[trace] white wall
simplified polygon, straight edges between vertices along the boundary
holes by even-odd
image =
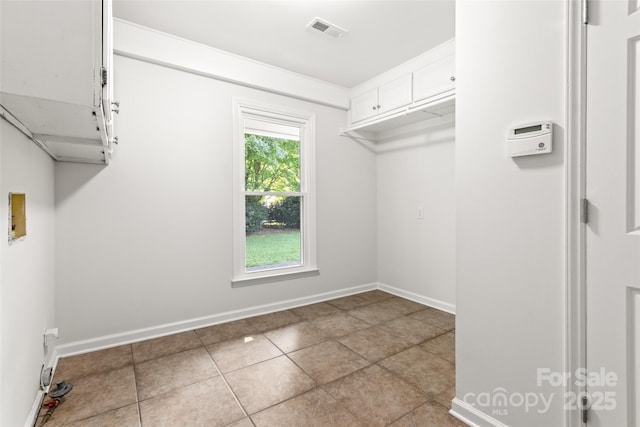
[[[56,165],[56,254],[57,311],[62,343],[67,343],[200,317],[376,282],[376,167],[374,154],[338,135],[346,120],[346,112],[235,85],[123,57],[115,57],[115,98],[122,102],[115,129],[121,143],[109,167],[60,163]],[[315,112],[317,133],[318,249],[319,276],[276,283],[231,289],[232,269],[232,96],[236,96]]]
[[[456,8],[457,91],[456,114],[456,169],[457,373],[456,396],[509,426],[559,426],[564,424],[564,397],[562,388],[538,387],[536,381],[537,368],[547,368],[559,372],[563,371],[564,349],[563,206],[565,99],[565,1],[460,1]],[[552,120],[555,124],[554,150],[553,154],[513,160],[505,156],[505,135],[509,127],[537,120]],[[470,393],[496,393],[497,388],[504,388],[506,394],[542,393],[548,398],[554,393],[551,409],[544,413],[538,413],[539,406],[526,411],[524,406],[482,406]]]
[[[0,120],[0,248],[2,264],[1,278],[2,288],[0,317],[1,339],[0,385],[2,397],[0,401],[0,426],[23,426],[38,392],[41,366],[45,361],[43,346],[43,334],[45,329],[55,327],[54,240],[55,217],[54,206],[54,162],[48,155],[4,120]],[[24,240],[8,245],[8,192],[26,193],[27,235]]]
[[[392,140],[379,145],[386,150],[379,153],[377,159],[378,187],[377,197],[378,235],[377,249],[378,257],[378,282],[421,296],[423,301],[437,307],[451,311],[455,309],[455,195],[454,188],[455,142],[454,124],[450,123]],[[419,206],[424,210],[424,220],[416,219]]]

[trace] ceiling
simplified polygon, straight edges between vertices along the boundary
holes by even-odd
[[[211,46],[226,51],[349,88],[365,81],[428,50],[454,36],[454,0],[388,1],[254,1],[180,0],[114,0],[113,7],[115,17]],[[306,26],[316,16],[350,31],[343,38],[333,38],[313,30],[307,30]]]

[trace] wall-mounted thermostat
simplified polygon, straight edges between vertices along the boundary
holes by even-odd
[[[509,129],[507,140],[507,152],[510,157],[514,157],[552,153],[552,140],[553,136],[552,129],[552,123],[549,121],[524,124],[517,127]]]

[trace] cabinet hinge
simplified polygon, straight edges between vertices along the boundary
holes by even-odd
[[[581,223],[586,224],[588,224],[589,220],[589,203],[588,199],[584,198],[586,199],[581,199],[580,204],[580,219]]]
[[[589,24],[589,0],[581,0],[582,4],[582,22],[585,26]]]
[[[582,406],[581,413],[581,419],[583,424],[586,424],[588,421],[588,416],[589,406],[588,397],[586,396],[582,396],[581,401],[581,408]]]
[[[107,83],[108,74],[107,76],[107,70],[105,67],[101,67],[101,86],[103,86],[104,87]]]

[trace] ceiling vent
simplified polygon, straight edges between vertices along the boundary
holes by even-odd
[[[307,25],[307,29],[318,31],[329,36],[336,38],[342,37],[348,33],[348,31],[338,26],[320,18],[316,17]]]

